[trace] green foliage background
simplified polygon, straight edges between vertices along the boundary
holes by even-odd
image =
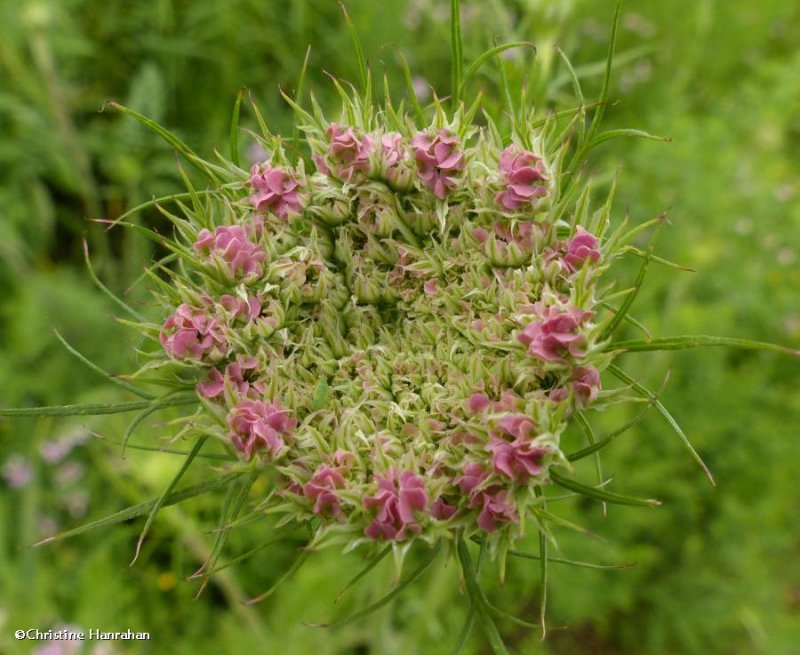
[[[13,406],[116,400],[125,397],[70,356],[53,334],[53,327],[85,355],[113,372],[131,371],[132,336],[114,321],[115,308],[94,288],[83,266],[82,240],[85,234],[99,275],[118,293],[128,289],[154,254],[133,232],[108,231],[84,219],[114,216],[152,197],[181,190],[176,158],[167,146],[134,122],[102,107],[115,99],[167,125],[205,157],[226,149],[231,109],[238,88],[247,87],[275,131],[291,134],[291,115],[277,88],[294,89],[308,44],[312,44],[308,84],[327,107],[335,101],[326,73],[355,80],[355,61],[340,10],[333,1],[220,0],[121,2],[33,0],[0,4],[0,405]],[[671,373],[662,396],[718,478],[712,488],[655,414],[610,448],[605,465],[621,491],[665,500],[658,510],[612,507],[605,518],[599,506],[577,503],[567,512],[601,539],[562,532],[562,556],[638,565],[609,572],[551,566],[548,641],[509,623],[500,626],[514,652],[625,654],[796,654],[800,641],[799,396],[799,363],[770,353],[715,351],[644,355],[627,363],[638,377],[656,387]],[[600,148],[589,162],[599,194],[619,170],[618,220],[626,213],[637,223],[667,211],[671,225],[661,236],[658,254],[696,269],[694,274],[653,267],[633,313],[657,335],[692,333],[738,336],[800,346],[800,6],[783,0],[628,0],[623,6],[617,62],[606,126],[639,128],[673,137],[670,144],[642,141],[612,142]],[[38,455],[45,440],[96,434],[68,456],[86,470],[78,485],[89,494],[88,517],[95,518],[159,494],[181,459],[137,450],[118,456],[125,418],[0,421],[0,466],[15,453],[30,457],[35,479],[23,489],[0,488],[0,652],[29,653],[36,645],[12,638],[17,628],[69,625],[150,631],[152,641],[114,645],[119,653],[449,653],[467,610],[459,593],[455,562],[436,565],[398,601],[363,621],[333,632],[303,625],[354,612],[386,592],[393,576],[389,561],[334,606],[335,595],[361,564],[357,555],[313,554],[306,566],[260,605],[241,604],[278,581],[303,543],[287,538],[220,574],[196,601],[197,582],[185,582],[206,556],[219,498],[205,498],[162,511],[138,563],[128,568],[141,521],[31,550],[45,519],[67,529],[83,521],[65,509],[57,470]],[[474,0],[463,4],[464,51],[469,60],[496,41],[531,40],[539,52],[517,52],[487,65],[468,93],[485,92],[487,110],[498,116],[500,67],[516,89],[524,78],[543,104],[570,105],[570,83],[552,48],[557,44],[570,56],[589,93],[598,89],[614,3],[603,0]],[[394,44],[401,47],[422,83],[449,93],[448,3],[442,0],[351,0],[349,7],[374,73],[386,68],[398,97],[405,89]],[[495,604],[535,621],[538,578],[536,562],[512,561],[504,588],[483,576]],[[253,523],[234,531],[227,550],[230,558],[273,537],[267,524]],[[134,441],[152,445],[169,430],[163,417],[144,425]],[[147,313],[147,296],[138,284],[127,295]],[[156,214],[144,212],[137,219],[165,230]],[[470,652],[489,651],[476,630]],[[608,416],[609,428],[625,417]]]

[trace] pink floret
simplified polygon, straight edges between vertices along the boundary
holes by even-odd
[[[441,129],[432,137],[425,133],[418,134],[412,139],[411,144],[415,150],[415,158],[420,179],[438,198],[443,199],[447,194],[457,183],[457,177],[465,166],[465,154],[459,150],[459,138],[446,129]]]
[[[255,192],[249,197],[251,203],[258,212],[270,212],[285,221],[291,213],[297,213],[303,210],[299,194],[300,183],[293,174],[280,167],[265,164],[260,166],[255,164],[252,168],[249,183]]]
[[[244,455],[245,460],[250,461],[255,453],[262,451],[272,459],[276,458],[286,446],[286,442],[296,425],[296,419],[288,417],[288,410],[281,408],[279,403],[275,401],[268,403],[258,400],[244,400],[235,406],[228,415],[228,425],[230,429],[230,440],[235,449]]]
[[[365,530],[366,536],[372,539],[383,539],[401,541],[411,534],[418,534],[422,529],[416,518],[416,513],[425,511],[428,506],[428,497],[423,479],[418,475],[410,471],[404,471],[397,475],[391,468],[385,476],[377,475],[378,491],[374,496],[365,496],[362,503],[366,509],[378,509],[374,519]]]
[[[601,254],[598,239],[579,225],[576,235],[567,242],[567,251],[563,258],[563,262],[570,272],[574,272],[580,269],[586,261],[596,262],[600,260]]]
[[[328,152],[331,161],[334,165],[334,171],[338,177],[347,182],[351,182],[359,175],[365,174],[370,169],[370,156],[375,147],[374,143],[371,137],[367,135],[359,138],[352,127],[345,127],[333,122],[329,127],[327,133],[331,141]],[[317,164],[321,171],[327,174],[331,171],[321,158],[318,158]]]
[[[548,191],[545,184],[549,177],[543,160],[530,151],[520,150],[514,146],[510,146],[503,151],[500,158],[499,167],[505,179],[505,186],[495,197],[495,202],[507,210],[514,211],[527,207],[534,207],[538,200],[548,195]]]
[[[200,230],[194,249],[199,253],[207,256],[216,255],[220,257],[228,264],[230,272],[233,276],[260,276],[262,272],[262,265],[266,258],[266,253],[261,245],[250,241],[243,227],[238,225],[217,227],[214,234],[207,229]]]
[[[305,497],[315,502],[313,512],[320,516],[334,516],[340,520],[345,518],[341,510],[339,497],[334,491],[345,487],[345,480],[339,469],[326,465],[321,465],[314,474],[309,482],[303,486],[303,493]]]
[[[562,309],[558,307],[552,306],[543,311],[539,310],[540,320],[532,321],[517,337],[518,341],[528,347],[528,352],[531,356],[545,361],[558,362],[564,362],[567,356],[576,357],[581,357],[585,355],[586,336],[579,332],[581,325],[595,314],[590,311],[585,311],[573,306]]]
[[[177,308],[174,314],[167,318],[160,331],[160,341],[164,349],[169,356],[175,358],[185,358],[199,360],[215,348],[223,350],[225,346],[225,342],[221,328],[216,318],[209,315],[205,309],[194,307],[185,303]]]

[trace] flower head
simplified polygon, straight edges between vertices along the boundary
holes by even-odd
[[[292,432],[296,425],[296,419],[290,418],[288,410],[282,408],[276,400],[269,403],[258,400],[243,400],[232,409],[227,418],[230,440],[235,449],[244,455],[244,459],[249,462],[257,452],[263,452],[271,459],[277,458],[286,446],[286,440],[291,437]]]
[[[567,357],[577,358],[584,356],[587,339],[586,335],[580,332],[583,323],[593,316],[593,312],[583,310],[571,305],[564,308],[551,306],[542,311],[539,306],[540,319],[532,321],[517,337],[518,341],[527,347],[527,351],[531,356],[544,361],[564,363]]]
[[[258,212],[268,212],[283,220],[287,219],[291,214],[299,213],[302,209],[302,203],[300,197],[300,183],[292,173],[278,166],[271,166],[266,164],[252,166],[249,182],[254,191],[249,200]]]
[[[504,182],[503,188],[495,195],[495,202],[507,210],[512,211],[535,208],[538,200],[547,196],[549,191],[545,185],[549,178],[543,159],[531,152],[525,150],[521,150],[514,146],[510,146],[503,151],[500,157],[499,166]]]
[[[571,238],[567,243],[566,253],[563,258],[563,262],[570,272],[574,272],[580,269],[586,261],[596,262],[600,260],[601,254],[599,249],[598,240],[594,235],[579,226],[576,235]]]
[[[220,323],[206,308],[198,308],[183,302],[176,310],[163,324],[160,334],[160,341],[167,354],[172,358],[201,360],[207,355],[214,352],[221,353],[226,349],[225,342]]]
[[[458,177],[465,166],[465,154],[459,149],[460,143],[458,137],[447,129],[440,129],[432,136],[426,133],[417,134],[410,143],[415,148],[415,158],[420,179],[434,194],[437,198],[444,199],[450,190],[457,185]]]
[[[411,471],[403,471],[398,474],[392,469],[385,475],[376,475],[378,490],[375,495],[365,496],[363,500],[364,507],[369,510],[377,510],[372,521],[365,530],[365,535],[372,539],[382,539],[402,541],[409,536],[420,532],[421,526],[417,519],[417,513],[426,511],[428,504],[428,496],[423,478]]]
[[[262,272],[262,265],[266,258],[266,254],[262,245],[250,241],[244,228],[238,225],[217,227],[214,233],[204,228],[199,233],[193,248],[199,253],[209,257],[213,255],[219,256],[227,265],[230,274],[234,277],[259,277]]]

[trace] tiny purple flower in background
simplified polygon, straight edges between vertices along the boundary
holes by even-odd
[[[302,488],[305,497],[315,502],[313,510],[316,515],[323,516],[332,515],[341,521],[346,519],[341,510],[339,498],[334,490],[344,488],[345,480],[338,467],[333,467],[326,465],[321,465],[309,481]]]
[[[208,314],[205,309],[197,308],[185,303],[179,306],[173,315],[168,318],[163,325],[160,334],[160,340],[164,349],[171,358],[187,358],[199,360],[216,346],[224,346],[224,338],[217,320]]]
[[[194,245],[196,251],[207,256],[214,254],[218,255],[228,264],[231,274],[235,277],[239,275],[260,277],[262,270],[262,264],[267,257],[263,247],[249,240],[244,228],[238,225],[217,227],[214,233],[204,228],[198,234],[198,238]]]
[[[565,310],[555,306],[548,307],[544,312],[539,305],[537,309],[540,319],[531,322],[517,337],[518,341],[528,347],[528,352],[531,356],[546,361],[563,363],[567,356],[580,357],[585,356],[586,336],[578,332],[583,323],[595,314],[590,311],[585,311],[573,306],[568,306]]]
[[[364,508],[378,510],[372,522],[365,530],[366,536],[372,539],[384,539],[402,541],[411,533],[418,534],[422,528],[416,520],[415,512],[425,511],[428,505],[428,497],[423,479],[411,471],[403,471],[397,476],[394,470],[389,470],[385,477],[379,474],[375,476],[378,486],[378,492],[372,496],[365,496],[363,502]]]
[[[336,123],[332,123],[327,130],[327,134],[331,141],[328,152],[330,160],[333,164],[333,173],[345,182],[353,182],[358,176],[366,173],[370,167],[370,156],[374,150],[375,146],[373,139],[367,135],[359,138],[352,127],[344,127]],[[320,172],[330,174],[331,170],[320,156],[314,158]]]
[[[548,195],[548,189],[541,182],[546,182],[549,177],[543,160],[531,152],[519,149],[514,146],[508,146],[500,156],[499,167],[505,182],[505,187],[495,195],[495,202],[507,210],[514,211],[526,208],[534,208],[538,200]]]
[[[412,87],[417,99],[421,102],[427,101],[431,94],[431,87],[429,82],[422,76],[417,75],[412,77]]]
[[[33,470],[27,458],[19,454],[14,454],[7,459],[2,468],[2,476],[7,486],[13,489],[19,489],[28,485],[33,478]]]
[[[49,464],[54,464],[59,462],[67,456],[73,447],[73,443],[69,440],[62,439],[58,440],[46,441],[39,446],[39,451],[43,459]]]
[[[230,440],[236,450],[243,454],[246,461],[250,461],[256,452],[264,451],[273,459],[277,457],[286,445],[285,438],[289,438],[296,425],[296,419],[288,417],[288,410],[282,408],[276,400],[270,403],[258,400],[244,400],[236,405],[229,414],[227,419],[230,430]]]
[[[580,269],[586,261],[596,262],[600,260],[601,254],[599,248],[599,243],[597,238],[583,228],[579,226],[577,230],[577,234],[567,242],[567,251],[563,258],[564,263],[571,273]]]
[[[441,129],[432,137],[426,133],[417,134],[410,143],[415,149],[415,158],[419,175],[423,182],[438,198],[443,199],[452,188],[456,186],[458,176],[465,166],[465,154],[459,150],[460,143],[458,137],[446,129]]]
[[[258,212],[270,212],[285,221],[293,213],[298,213],[303,209],[299,194],[300,184],[293,174],[278,166],[271,166],[266,164],[252,166],[249,183],[255,191],[250,197],[250,202]]]
[[[64,487],[70,486],[82,478],[85,472],[84,467],[79,461],[68,461],[61,466],[54,474],[54,480],[57,486]]]

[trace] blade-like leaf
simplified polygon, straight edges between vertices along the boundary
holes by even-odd
[[[460,103],[463,78],[463,64],[462,37],[460,21],[460,0],[451,0],[451,20],[450,24],[451,34],[451,84],[452,102],[453,112],[457,110]]]
[[[0,408],[0,416],[16,417],[21,416],[89,416],[113,414],[140,410],[157,405],[159,409],[174,406],[193,404],[197,402],[197,396],[192,393],[192,397],[182,395],[155,402],[149,401],[138,401],[101,404],[88,404],[53,406],[26,408]]]
[[[645,351],[678,350],[701,347],[726,347],[755,350],[767,350],[800,357],[800,351],[775,344],[736,338],[702,335],[682,335],[678,336],[622,341],[610,344],[605,349],[610,351],[640,352]]]
[[[428,557],[423,561],[421,565],[402,581],[398,583],[394,589],[379,600],[366,608],[348,617],[329,623],[308,624],[314,627],[327,627],[332,628],[346,625],[364,618],[386,605],[399,595],[410,585],[420,578],[430,566],[438,555],[441,548],[441,541],[434,548]]]
[[[136,545],[134,556],[130,564],[131,567],[137,561],[144,541],[155,518],[166,500],[171,494],[176,486],[180,481],[203,446],[208,438],[207,436],[201,436],[196,442],[184,461],[181,467],[153,506],[147,518]]]
[[[617,366],[612,364],[606,369],[620,380],[628,384],[641,395],[649,400],[651,403],[665,419],[704,472],[713,486],[717,486],[711,472],[676,421],[655,395]]]
[[[385,558],[392,549],[392,545],[388,545],[378,553],[378,554],[371,558],[367,565],[355,576],[349,581],[345,585],[339,592],[335,598],[334,603],[337,603],[344,594],[366,575]]]
[[[583,484],[562,476],[551,469],[550,476],[554,483],[564,488],[582,495],[599,500],[615,504],[638,506],[645,506],[654,507],[660,505],[660,501],[653,499],[642,499],[615,493]]]
[[[49,537],[32,545],[38,546],[57,541],[63,540],[95,529],[123,522],[147,514],[158,503],[159,499],[155,499],[125,509],[100,519]],[[227,474],[213,480],[197,484],[172,493],[160,503],[163,508],[203,494],[225,485],[241,475],[241,470]]]
[[[151,400],[156,396],[135,386],[109,373],[83,355],[68,343],[64,337],[56,330],[54,330],[55,335],[65,348],[88,367],[111,382],[129,391],[142,398]]]

